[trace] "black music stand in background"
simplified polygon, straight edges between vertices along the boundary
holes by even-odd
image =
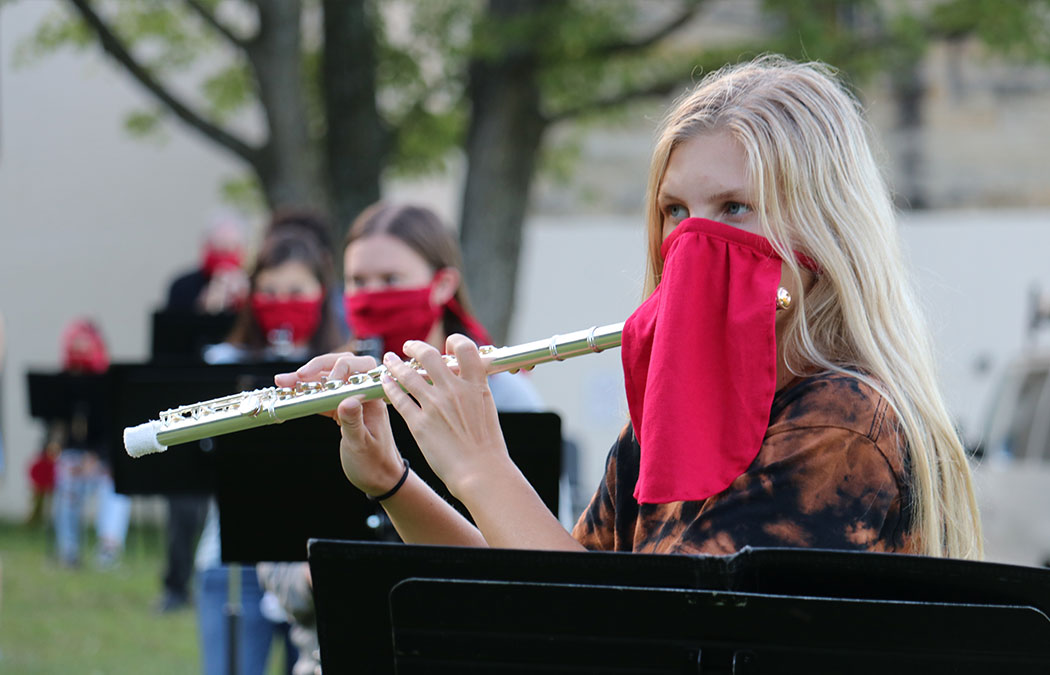
[[[106,430],[111,421],[109,417],[109,379],[106,374],[77,374],[62,372],[28,371],[27,380],[30,416],[44,421],[59,419],[68,420],[77,412],[82,412],[88,415],[88,423],[91,428]]]
[[[152,314],[151,329],[151,350],[153,363],[202,363],[202,350],[209,345],[223,342],[229,333],[236,317],[236,313],[230,312],[210,314],[182,311],[157,311]]]
[[[319,538],[364,541],[384,540],[396,536],[389,530],[381,507],[373,503],[349,483],[342,471],[338,450],[340,435],[338,426],[328,418],[315,415],[216,438],[215,467],[223,562],[251,564],[262,561],[306,561],[308,539]],[[554,413],[500,413],[500,421],[511,457],[536,489],[546,505],[556,514],[558,510],[561,466],[561,419]],[[468,517],[462,505],[451,497],[426,462],[403,420],[390,408],[391,423],[398,448],[409,461],[414,471]]]
[[[881,554],[795,549],[746,549],[730,557],[521,551],[311,541],[310,561],[316,599],[323,668],[342,673],[358,667],[369,673],[689,673],[1050,673],[1050,570],[964,561]]]
[[[112,455],[111,460],[116,492],[133,495],[212,494],[215,488],[213,450],[224,437],[173,446],[166,452],[135,458],[129,457],[124,449],[123,429],[156,419],[163,410],[236,393],[245,390],[273,385],[273,374],[296,369],[300,364],[279,363],[218,365],[162,363],[113,364],[107,373],[110,410],[113,414],[110,427]]]

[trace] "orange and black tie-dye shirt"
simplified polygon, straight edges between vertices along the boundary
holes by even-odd
[[[574,528],[573,536],[588,549],[653,553],[730,554],[744,547],[804,547],[910,553],[908,480],[902,443],[898,438],[891,410],[880,395],[857,378],[839,374],[824,374],[799,380],[776,394],[763,444],[751,466],[724,491],[705,500],[639,505],[633,496],[639,469],[639,444],[629,428],[610,450],[604,480]]]

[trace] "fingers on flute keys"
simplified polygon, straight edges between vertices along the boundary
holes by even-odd
[[[391,352],[384,354],[383,364],[389,372],[382,375],[381,382],[385,393],[389,401],[407,421],[409,415],[420,410],[420,406],[411,400],[412,398],[421,403],[429,400],[431,385],[414,368]],[[418,360],[424,350],[424,347],[416,347],[411,341],[405,343],[405,352]],[[419,343],[429,350],[436,351],[424,343]],[[428,377],[436,377],[428,371]]]
[[[459,365],[460,377],[466,380],[477,384],[484,383],[487,377],[487,373],[476,344],[473,340],[461,334],[451,334],[446,340],[446,352],[455,356]]]
[[[345,381],[351,374],[370,370],[376,366],[375,360],[369,356],[359,356],[350,352],[336,352],[315,357],[294,372],[277,374],[274,379],[276,385],[282,387],[292,387],[301,382],[310,382],[319,381],[326,377],[333,380],[337,379]]]

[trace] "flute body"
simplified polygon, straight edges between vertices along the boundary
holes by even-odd
[[[380,366],[372,370],[350,376],[347,381],[334,381],[301,383],[293,388],[268,387],[172,409],[160,413],[160,419],[124,429],[125,450],[133,457],[164,451],[170,446],[289,420],[335,409],[342,400],[350,396],[361,396],[366,400],[385,398],[380,379],[387,369]],[[487,346],[479,349],[488,374],[529,368],[542,363],[593,353],[620,346],[623,322],[560,335],[519,345],[498,348]],[[447,355],[444,360],[452,369],[457,366],[455,358]],[[426,372],[413,362],[413,366],[425,377]]]

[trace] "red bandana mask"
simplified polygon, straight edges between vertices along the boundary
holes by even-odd
[[[634,495],[639,504],[704,499],[725,489],[751,465],[763,442],[776,385],[776,353],[775,330],[776,296],[781,274],[781,259],[763,237],[714,221],[692,217],[681,222],[662,244],[663,274],[654,292],[627,320],[623,329],[622,352],[626,391],[632,424],[641,449],[639,478]]]
[[[272,342],[275,331],[290,331],[292,344],[301,344],[310,340],[320,325],[323,295],[313,299],[276,299],[269,295],[254,293],[251,297],[251,309],[268,342]]]
[[[344,297],[346,319],[352,332],[357,337],[379,337],[383,342],[383,350],[395,352],[400,358],[405,358],[402,348],[406,340],[425,340],[436,322],[442,315],[443,307],[430,305],[433,283],[423,287],[406,289],[399,288],[358,292]]]
[[[360,338],[377,337],[382,340],[384,350],[392,352],[405,359],[402,347],[407,340],[426,340],[435,323],[441,319],[446,308],[462,322],[466,333],[479,344],[489,344],[492,340],[482,325],[462,308],[454,297],[443,306],[432,306],[430,300],[434,283],[427,286],[407,289],[387,289],[376,291],[364,291],[344,296],[345,315],[352,334]]]
[[[202,269],[205,275],[209,279],[217,273],[223,271],[240,268],[241,263],[241,255],[239,251],[226,249],[217,249],[211,246],[206,246],[203,252]]]

